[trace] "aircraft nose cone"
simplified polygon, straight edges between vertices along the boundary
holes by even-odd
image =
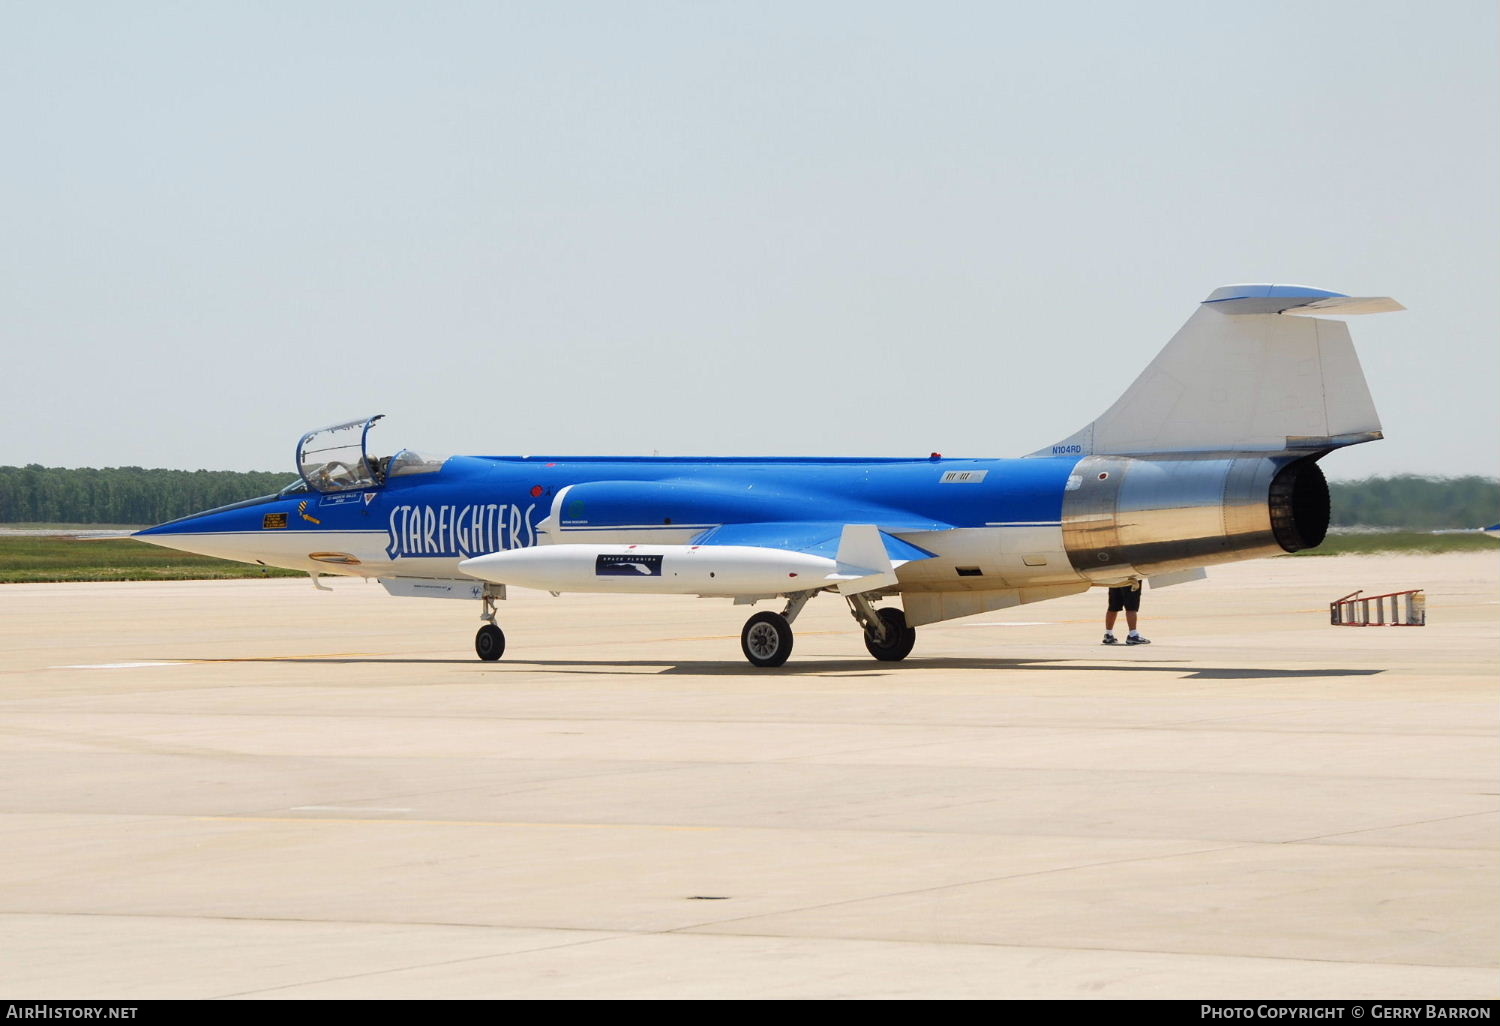
[[[159,545],[170,548],[178,548],[177,541],[185,536],[195,533],[190,525],[191,517],[149,527],[133,533],[127,537],[141,542]]]

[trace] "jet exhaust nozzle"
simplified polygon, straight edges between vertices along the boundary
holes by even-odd
[[[1063,506],[1063,543],[1073,568],[1096,584],[1314,548],[1324,540],[1331,515],[1328,486],[1316,460],[1320,454],[1210,458],[1091,456],[1080,461],[1070,479]]]

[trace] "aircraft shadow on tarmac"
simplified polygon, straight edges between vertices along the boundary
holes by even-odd
[[[1130,663],[1079,663],[1067,660],[943,658],[915,659],[898,666],[872,666],[870,660],[831,660],[791,663],[775,668],[753,669],[738,663],[721,661],[625,660],[569,660],[517,659],[488,663],[467,659],[391,657],[307,657],[190,658],[179,661],[202,663],[271,663],[337,665],[460,665],[495,673],[527,669],[554,673],[599,674],[615,670],[702,676],[816,676],[835,673],[841,676],[884,676],[928,670],[1046,671],[1179,674],[1187,680],[1239,680],[1373,676],[1385,672],[1380,669],[1330,668],[1291,669],[1258,667],[1201,667],[1177,665],[1171,660],[1134,660]]]
[[[633,667],[661,666],[660,672],[672,674],[754,676],[768,673],[776,675],[798,675],[883,676],[927,670],[1145,672],[1182,674],[1187,679],[1219,680],[1306,677],[1368,676],[1384,672],[1378,669],[1329,669],[1221,668],[1174,665],[1168,660],[1132,665],[1110,664],[1082,664],[1066,661],[1005,659],[935,658],[913,660],[900,667],[872,667],[868,661],[855,660],[792,664],[769,670],[749,670],[739,665],[716,662],[616,661],[585,662],[581,661],[517,660],[511,665],[563,668],[597,666],[599,670],[579,670],[570,672],[596,672],[610,666]]]

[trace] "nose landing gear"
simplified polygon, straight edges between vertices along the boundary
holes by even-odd
[[[481,660],[490,661],[495,661],[500,659],[504,652],[505,646],[505,637],[503,632],[495,623],[486,623],[478,631],[475,638],[475,650]]]
[[[504,633],[496,623],[496,601],[505,598],[505,585],[486,585],[482,595],[483,609],[481,617],[485,622],[479,629],[475,638],[475,650],[480,659],[486,661],[496,661],[502,657],[506,644]]]

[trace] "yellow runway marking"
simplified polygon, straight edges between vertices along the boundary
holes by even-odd
[[[626,829],[701,832],[718,831],[718,827],[673,826],[652,824],[618,824],[550,823],[497,821],[445,820],[385,818],[210,816],[199,816],[192,819],[202,822],[298,823],[387,824],[437,826],[479,826],[513,828],[604,829]]]
[[[275,661],[303,661],[332,660],[352,658],[394,658],[396,653],[379,653],[357,652],[355,653],[317,653],[302,655],[292,655],[245,657],[195,658],[179,660],[183,663],[209,664],[224,663],[255,663]]]

